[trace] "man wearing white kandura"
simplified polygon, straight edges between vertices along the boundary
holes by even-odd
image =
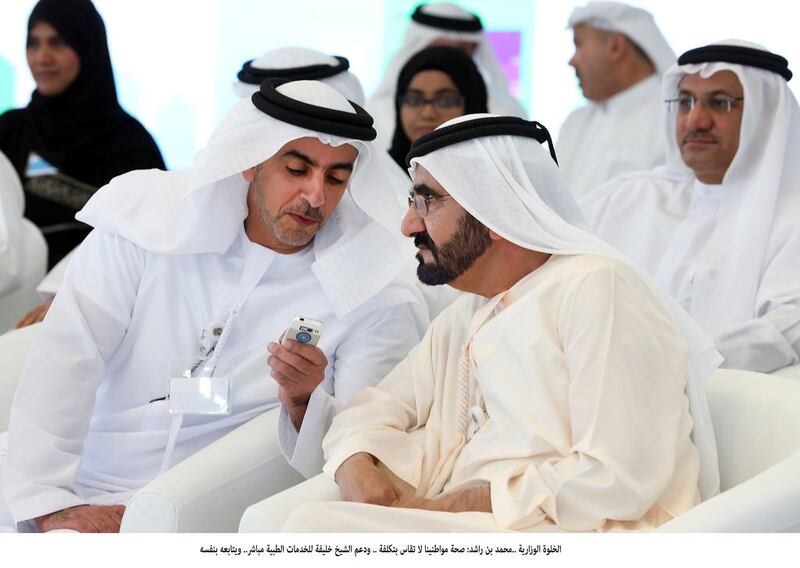
[[[670,109],[661,129],[667,145],[666,165],[649,171],[622,176],[592,192],[580,203],[596,232],[640,264],[670,293],[714,340],[728,367],[769,373],[800,362],[800,195],[800,165],[794,153],[800,145],[800,108],[786,82],[792,77],[786,59],[757,45],[734,39],[686,51],[665,77],[662,97]]]
[[[364,104],[364,94],[359,80],[349,69],[349,62],[343,57],[327,55],[315,50],[299,47],[281,47],[267,52],[255,59],[246,61],[237,75],[237,81],[233,83],[233,92],[241,98],[248,98],[258,91],[261,83],[266,79],[301,80],[317,80],[331,86],[350,100],[361,106]],[[64,273],[74,251],[56,264],[36,289],[43,296],[44,301],[24,315],[17,323],[17,327],[24,327],[43,320],[63,280]]]
[[[574,68],[587,104],[571,113],[562,126],[557,141],[560,166],[569,187],[577,199],[593,188],[620,174],[654,167],[662,163],[664,158],[664,143],[659,135],[663,112],[660,96],[661,76],[675,61],[675,55],[649,12],[623,3],[602,1],[589,3],[574,10],[568,22],[574,36],[575,52],[569,63]]]
[[[251,98],[242,100],[228,113],[188,171],[138,171],[119,177],[97,193],[77,217],[95,228],[71,261],[64,282],[34,344],[11,411],[3,491],[16,529],[44,531],[63,528],[85,531],[118,531],[125,500],[154,477],[253,417],[279,407],[280,449],[300,472],[310,476],[322,469],[321,441],[333,415],[356,392],[386,374],[420,338],[428,322],[426,310],[415,284],[401,275],[401,245],[395,231],[399,212],[386,204],[397,203],[385,167],[397,167],[368,141],[376,137],[369,114],[327,85],[309,80],[279,84],[267,81]],[[324,331],[317,347],[297,342],[276,342],[296,314],[323,321]]]

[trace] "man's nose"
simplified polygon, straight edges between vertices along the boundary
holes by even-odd
[[[700,100],[696,100],[692,108],[685,117],[687,128],[692,131],[697,130],[709,130],[713,123],[713,116],[706,103]]]
[[[310,205],[310,206],[315,208],[320,207],[325,203],[325,196],[324,187],[325,189],[324,175],[320,175],[318,176],[312,176],[305,185],[303,189],[303,195]]]
[[[567,64],[577,70],[576,61],[577,56],[577,52],[576,53],[575,52],[569,60]]]
[[[401,232],[406,237],[410,237],[416,233],[425,231],[425,226],[421,218],[417,212],[415,206],[411,204],[403,217],[401,225]]]

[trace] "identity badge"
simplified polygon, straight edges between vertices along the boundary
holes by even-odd
[[[179,358],[171,361],[169,365],[169,386],[168,411],[172,414],[197,415],[230,415],[230,401],[229,365],[224,365],[211,359]]]
[[[30,178],[39,176],[52,175],[59,173],[57,169],[38,154],[30,152],[28,162],[26,167],[25,176]]]

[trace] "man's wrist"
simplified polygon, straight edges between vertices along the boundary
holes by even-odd
[[[305,402],[297,403],[293,403],[290,405],[285,405],[287,413],[296,431],[299,433],[302,426],[302,424],[308,405],[308,398]]]
[[[347,475],[347,472],[351,470],[363,467],[375,467],[376,462],[376,458],[367,452],[359,452],[350,456],[341,463],[334,474],[334,479],[337,484],[341,481],[341,475]]]
[[[448,512],[492,512],[490,486],[488,484],[469,488],[456,493],[445,495],[435,499],[430,500],[426,500],[421,508],[429,510]]]
[[[81,504],[50,512],[39,516],[32,519],[37,528],[41,532],[45,531],[54,528],[47,526],[55,520],[58,525],[58,521],[53,517],[63,517],[67,515],[69,511],[82,507],[88,506],[88,504]]]

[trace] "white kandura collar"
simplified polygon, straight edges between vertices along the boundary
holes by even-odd
[[[693,202],[705,209],[717,209],[723,192],[723,184],[706,184],[695,178],[693,181]]]

